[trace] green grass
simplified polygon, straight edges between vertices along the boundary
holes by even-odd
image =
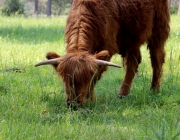
[[[55,51],[62,55],[65,53],[64,33],[64,29],[66,18],[12,18],[0,17],[0,140],[50,140],[73,140],[71,139],[80,140],[136,140],[180,140],[180,47],[180,16],[171,16],[171,34],[166,46],[166,62],[164,66],[164,75],[162,79],[162,86],[159,94],[155,94],[149,90],[151,77],[151,67],[149,57],[149,53],[145,46],[141,48],[143,59],[139,69],[141,77],[136,77],[129,96],[122,100],[116,98],[124,73],[124,69],[111,68],[104,73],[103,77],[98,83],[95,90],[97,101],[92,103],[88,103],[77,111],[72,111],[65,106],[65,96],[63,84],[57,76],[52,67],[46,66],[35,68],[34,64],[45,59],[45,53],[48,51]],[[113,62],[121,64],[121,60],[119,56],[114,56],[112,60]],[[21,72],[13,72],[16,68]]]

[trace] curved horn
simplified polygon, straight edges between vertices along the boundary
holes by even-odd
[[[115,67],[122,68],[122,67],[118,65],[111,62],[106,61],[102,60],[98,60],[96,59],[97,64],[100,66],[111,66]]]
[[[40,62],[35,65],[35,67],[43,65],[47,65],[50,64],[54,65],[58,65],[60,62],[58,58],[54,58],[56,59],[51,59]]]

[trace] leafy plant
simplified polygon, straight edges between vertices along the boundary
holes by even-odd
[[[175,4],[171,6],[170,9],[170,13],[173,14],[177,14],[178,10],[178,6],[179,5]]]
[[[6,0],[3,7],[2,7],[1,11],[2,15],[8,16],[15,15],[23,15],[24,13],[24,7],[23,3],[18,0]]]

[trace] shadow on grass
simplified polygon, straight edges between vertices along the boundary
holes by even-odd
[[[42,26],[38,27],[29,27],[25,28],[21,26],[17,26],[13,27],[1,27],[0,30],[0,37],[5,39],[10,42],[16,42],[24,44],[39,44],[44,42],[48,42],[52,43],[53,42],[57,42],[64,39],[64,26],[59,27],[57,26],[51,27],[53,26],[48,27]]]

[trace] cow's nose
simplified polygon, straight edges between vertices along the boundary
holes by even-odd
[[[79,106],[77,102],[75,101],[67,101],[67,107],[70,108],[70,109],[75,111],[78,110],[78,106]]]

